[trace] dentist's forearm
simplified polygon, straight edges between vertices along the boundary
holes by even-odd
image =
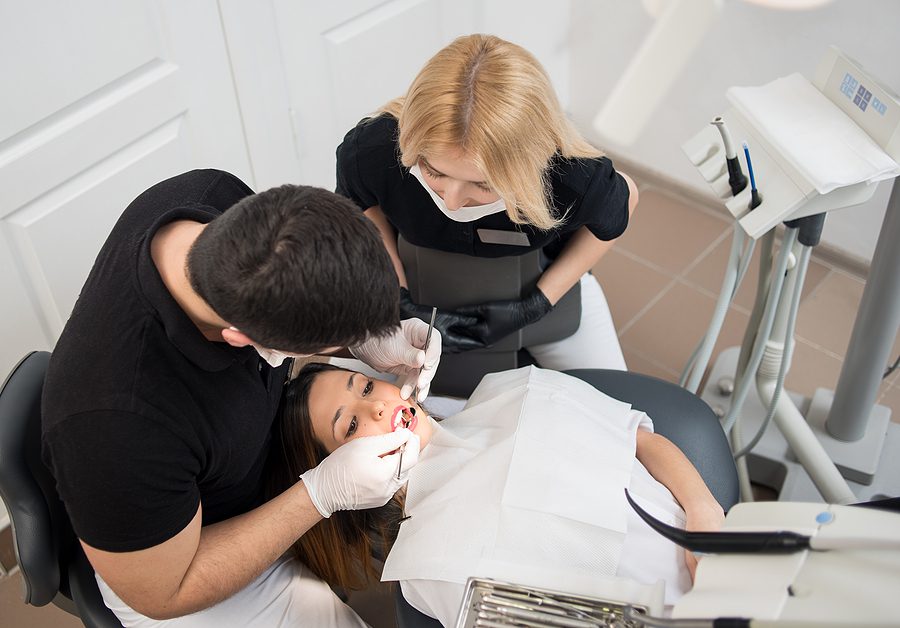
[[[172,538],[154,547],[132,552],[107,552],[82,544],[93,567],[120,598],[136,611],[154,619],[170,619],[208,608],[238,592],[270,566],[299,538],[322,518],[301,481],[275,498],[245,514],[201,528],[202,505],[188,525]]]

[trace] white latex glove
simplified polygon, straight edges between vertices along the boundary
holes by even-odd
[[[423,401],[429,393],[430,385],[440,361],[441,349],[441,336],[437,329],[433,330],[427,352],[423,351],[428,331],[428,324],[417,318],[412,318],[401,321],[399,330],[390,336],[382,338],[373,338],[360,345],[350,348],[351,354],[380,372],[392,373],[399,376],[400,394],[402,399],[408,399],[417,385],[419,390],[417,401]]]
[[[328,518],[334,512],[340,510],[356,510],[383,506],[406,483],[409,471],[419,460],[420,438],[408,429],[403,428],[383,435],[357,438],[341,446],[324,459],[321,463],[300,476],[314,505],[323,517]],[[400,464],[400,452],[387,454],[397,449],[406,442],[398,480],[398,468]]]

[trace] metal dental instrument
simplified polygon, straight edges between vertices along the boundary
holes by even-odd
[[[435,322],[437,310],[436,306],[433,306],[428,330],[423,350],[427,353]],[[403,452],[405,452],[406,444],[405,442],[400,448],[400,454],[397,475],[398,481],[401,477]],[[417,383],[413,391],[413,397],[416,402],[418,402],[418,398],[419,390]],[[419,376],[421,373],[424,368],[424,362],[419,371]],[[408,428],[408,422],[404,421],[404,426]]]
[[[434,327],[437,311],[437,307],[433,306],[428,330],[424,346],[423,351],[427,352]],[[419,393],[418,382],[417,378],[417,384],[413,392],[413,396],[416,402],[418,402],[418,395]],[[419,370],[419,376],[421,373],[424,368],[424,361],[422,366]]]

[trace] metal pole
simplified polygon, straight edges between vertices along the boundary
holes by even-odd
[[[857,441],[865,435],[867,425],[900,323],[900,183],[895,179],[859,309],[829,414],[825,424],[827,432],[836,439],[848,442]]]

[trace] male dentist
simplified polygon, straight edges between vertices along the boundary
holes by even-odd
[[[380,506],[395,493],[418,458],[419,440],[407,430],[355,441],[332,454],[302,481],[268,502],[263,499],[266,460],[282,388],[293,358],[345,348],[377,370],[399,373],[407,396],[416,384],[424,398],[439,360],[441,343],[437,333],[424,353],[427,324],[414,319],[399,324],[399,283],[377,231],[349,200],[319,188],[287,185],[256,194],[232,174],[200,169],[167,179],[142,193],[125,209],[101,250],[51,358],[43,395],[43,452],[80,543],[96,573],[104,600],[126,626],[364,626],[354,612],[285,551],[316,522],[337,510]],[[399,480],[397,447],[407,442]]]

